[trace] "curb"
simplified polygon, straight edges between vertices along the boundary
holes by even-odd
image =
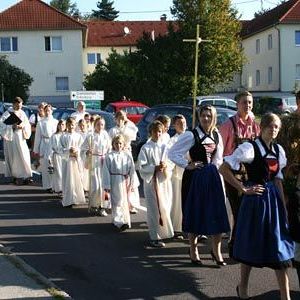
[[[29,277],[44,288],[48,293],[56,299],[65,299],[72,300],[73,298],[65,292],[63,291],[52,282],[36,270],[29,265],[23,260],[10,251],[9,249],[4,246],[0,244],[0,253],[2,253],[15,267],[21,271],[27,276]]]

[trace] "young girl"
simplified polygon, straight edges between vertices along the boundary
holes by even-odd
[[[116,135],[112,141],[112,145],[113,151],[106,156],[104,165],[103,180],[103,184],[105,191],[110,193],[111,198],[113,223],[121,232],[131,227],[130,217],[128,196],[131,191],[135,172],[134,163],[131,155],[124,151],[125,145],[125,138],[121,135]]]
[[[116,126],[110,129],[109,135],[112,140],[116,135],[122,134],[124,138],[125,143],[124,148],[125,151],[132,156],[131,149],[131,141],[135,140],[138,129],[132,121],[128,120],[126,113],[121,110],[117,112],[115,117],[116,121]],[[135,189],[130,194],[129,199],[130,209],[130,213],[134,214],[137,213],[137,209],[140,205],[139,190],[138,192],[139,181],[136,173],[134,176],[133,188]]]
[[[107,216],[105,209],[104,195],[103,182],[103,170],[104,160],[106,155],[109,151],[111,147],[111,141],[109,136],[105,128],[105,121],[103,117],[99,116],[94,122],[94,128],[93,133],[88,134],[82,146],[82,150],[86,151],[85,167],[86,167],[89,173],[90,182],[89,193],[89,212],[94,214],[98,214],[102,216]]]
[[[88,129],[86,121],[84,119],[80,119],[78,123],[78,132],[82,137],[83,141],[85,140],[88,134]],[[82,174],[82,180],[85,193],[86,192],[89,190],[89,173],[88,169],[85,168],[83,164],[81,168]],[[83,163],[86,159],[86,153],[83,151],[81,151],[80,154],[81,162]]]
[[[61,197],[62,193],[62,158],[60,152],[60,141],[61,137],[65,131],[65,129],[66,125],[64,120],[59,120],[57,125],[57,129],[55,133],[51,136],[49,146],[49,152],[47,156],[49,161],[50,168],[53,168],[52,181],[52,188],[54,192],[59,194]]]
[[[144,190],[147,209],[147,220],[150,238],[149,246],[160,248],[166,245],[161,241],[164,239],[173,237],[174,233],[170,216],[172,198],[171,173],[166,162],[166,145],[162,143],[160,139],[163,133],[164,127],[162,123],[158,121],[154,121],[149,127],[150,139],[147,143],[142,146],[138,158],[139,168],[140,174],[144,181]]]
[[[171,120],[169,116],[165,115],[160,115],[156,117],[156,120],[161,122],[163,125],[163,132],[161,138],[162,143],[167,144],[169,143],[170,139],[170,134],[169,136],[168,131],[170,127]]]
[[[82,178],[80,169],[82,166],[80,155],[80,148],[83,142],[82,136],[75,131],[76,126],[76,122],[74,118],[71,117],[66,120],[66,126],[67,132],[61,136],[60,141],[60,147],[62,154],[62,178],[63,196],[62,205],[65,207],[71,207],[75,204],[82,204],[86,203],[82,181]]]

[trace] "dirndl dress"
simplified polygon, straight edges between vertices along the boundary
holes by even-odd
[[[210,161],[215,152],[217,142],[216,139],[210,136],[206,135],[200,139],[197,130],[193,130],[195,141],[194,145],[189,152],[192,161],[200,161],[204,163],[204,167],[193,170],[185,170],[183,175],[182,186],[183,231],[200,235],[214,235],[226,232],[230,230],[226,208],[224,192],[220,176],[216,166]],[[202,144],[207,138],[211,140],[211,144]]]
[[[263,157],[256,141],[250,143],[254,146],[254,158],[253,162],[245,165],[248,175],[249,180],[248,185],[258,184],[262,184],[265,189],[262,195],[244,195],[242,201],[237,220],[235,244],[233,250],[233,258],[244,264],[256,267],[269,267],[273,269],[281,269],[291,266],[291,260],[294,256],[294,244],[289,234],[286,212],[278,190],[273,180],[279,171],[279,150],[278,145],[274,145],[275,153],[266,148],[263,141],[260,138],[260,142],[265,149],[266,154]]]

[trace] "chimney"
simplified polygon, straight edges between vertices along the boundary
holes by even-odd
[[[167,19],[167,15],[166,14],[162,14],[160,17],[161,22],[162,21],[166,21]]]

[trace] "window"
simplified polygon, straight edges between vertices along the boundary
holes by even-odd
[[[69,82],[68,77],[56,77],[56,90],[59,91],[68,91],[69,89]]]
[[[101,62],[101,54],[99,53],[88,53],[87,56],[88,64],[99,64],[97,63]]]
[[[256,86],[259,86],[260,84],[260,70],[256,70]]]
[[[0,52],[14,52],[18,51],[18,38],[16,37],[0,37]]]
[[[295,42],[296,46],[300,46],[300,31],[295,31]]]
[[[54,37],[46,36],[45,39],[45,51],[51,52],[54,51],[62,51],[62,38],[60,37]]]
[[[273,80],[272,67],[268,67],[268,84],[271,84]]]
[[[268,37],[268,50],[271,50],[273,47],[272,34],[269,34]]]
[[[260,39],[257,39],[256,42],[256,54],[259,54],[260,52]]]
[[[300,64],[296,64],[296,76],[295,76],[297,80],[300,80]]]

